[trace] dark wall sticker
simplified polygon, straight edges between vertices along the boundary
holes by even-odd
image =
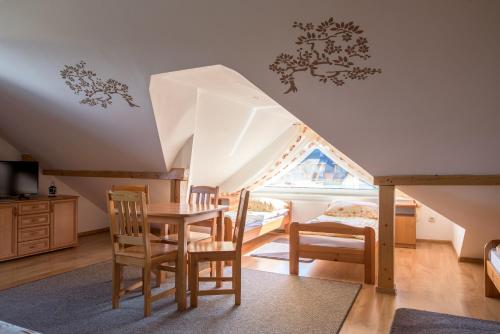
[[[293,27],[301,30],[301,34],[297,37],[295,44],[299,46],[295,55],[289,54],[284,52],[277,56],[273,64],[269,65],[270,70],[278,74],[281,82],[288,87],[284,94],[298,91],[295,74],[302,72],[307,73],[324,83],[331,83],[337,86],[344,85],[346,80],[363,80],[377,73],[382,73],[380,68],[362,67],[356,64],[370,58],[367,38],[362,36],[363,32],[359,27],[352,22],[347,23],[337,22],[331,18],[316,25],[309,23],[305,24],[298,22],[294,22]]]
[[[104,108],[112,104],[113,96],[120,96],[128,103],[130,107],[140,107],[135,104],[132,96],[128,92],[128,85],[119,82],[113,79],[104,80],[100,78],[91,70],[86,69],[86,63],[83,61],[79,61],[81,62],[75,65],[64,65],[64,68],[60,72],[61,77],[72,91],[77,95],[85,97],[79,101],[82,104],[87,104],[91,106],[95,106],[99,105]]]

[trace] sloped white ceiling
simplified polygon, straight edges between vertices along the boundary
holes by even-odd
[[[30,152],[50,166],[59,168],[94,169],[165,170],[166,164],[148,93],[149,77],[154,74],[220,64],[238,72],[373,175],[404,174],[500,174],[500,156],[497,152],[500,141],[498,88],[500,49],[500,2],[483,0],[432,1],[428,0],[342,1],[262,0],[248,1],[142,0],[50,0],[30,1],[0,0],[0,134],[21,150]],[[321,83],[304,73],[296,74],[298,93],[283,94],[287,88],[268,67],[281,52],[295,53],[298,30],[291,27],[294,21],[318,23],[329,18],[359,24],[369,42],[371,58],[362,64],[382,69],[382,73],[361,81],[348,81],[342,88]],[[123,101],[118,99],[106,110],[81,105],[58,75],[64,64],[77,64],[81,59],[104,78],[113,78],[129,85],[129,91],[140,108],[131,108]]]
[[[245,165],[290,127],[298,121],[295,117],[241,75],[225,66],[217,65],[154,75],[151,80],[150,90],[154,112],[165,159],[170,169],[179,150],[189,138],[193,138],[190,166],[190,180],[192,184],[219,185]]]

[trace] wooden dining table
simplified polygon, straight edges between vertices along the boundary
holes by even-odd
[[[191,224],[211,219],[216,219],[216,241],[222,241],[224,233],[224,212],[229,210],[229,206],[223,205],[189,204],[184,203],[157,203],[148,205],[148,220],[149,224],[168,225],[176,226],[176,230],[178,235],[178,259],[176,273],[177,288],[176,293],[178,306],[178,310],[186,310],[187,306],[187,245],[189,234],[188,226]],[[216,270],[215,277],[222,277],[224,263],[219,260],[216,264]],[[217,287],[221,287],[222,281],[216,281]]]

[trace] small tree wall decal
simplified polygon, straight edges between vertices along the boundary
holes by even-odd
[[[82,95],[85,97],[79,102],[82,104],[87,104],[91,106],[95,106],[99,105],[104,108],[112,104],[113,95],[119,95],[128,103],[130,107],[139,107],[138,105],[134,104],[133,99],[128,93],[128,85],[119,82],[113,79],[108,79],[105,81],[98,77],[95,72],[92,71],[85,68],[87,64],[81,60],[79,64],[73,65],[64,65],[64,68],[60,72],[61,77],[73,92],[77,95]]]
[[[299,47],[295,56],[287,53],[281,53],[269,67],[270,70],[278,74],[281,82],[289,87],[284,94],[298,91],[295,74],[301,72],[307,72],[321,82],[326,83],[331,83],[337,86],[344,85],[346,80],[365,80],[368,76],[380,73],[382,69],[356,66],[356,62],[366,60],[370,57],[367,39],[362,36],[363,31],[352,22],[336,22],[332,17],[316,25],[309,23],[294,22],[292,26],[302,31],[295,42]]]

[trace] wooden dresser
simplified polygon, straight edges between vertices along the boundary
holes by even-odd
[[[36,198],[25,200],[0,200],[0,261],[12,259],[69,247],[78,246],[78,196],[58,196],[54,197],[38,196]]]
[[[409,248],[416,248],[416,204],[414,200],[410,201],[397,201],[395,207],[395,243],[396,247]]]

